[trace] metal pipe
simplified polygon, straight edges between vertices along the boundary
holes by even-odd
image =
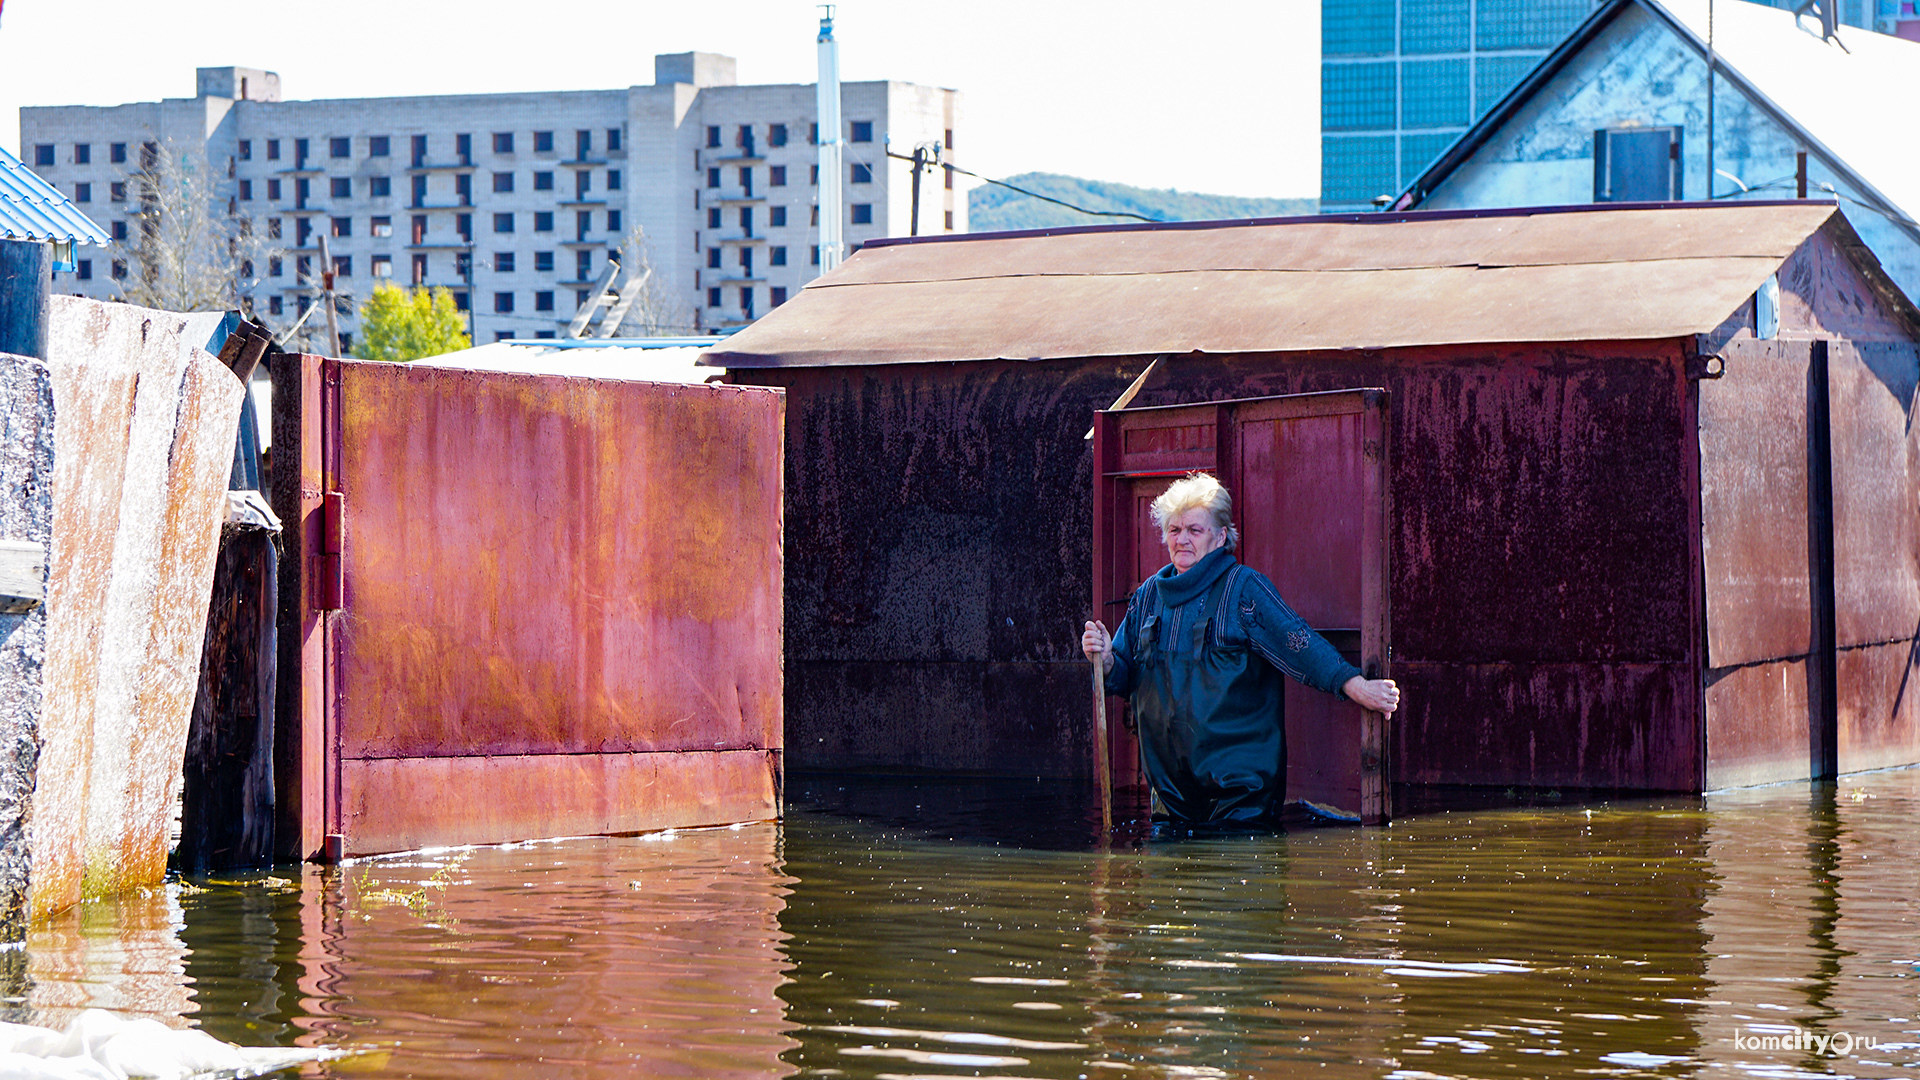
[[[51,285],[51,253],[49,244],[37,241],[0,240],[0,351],[44,360],[48,359],[48,331]]]
[[[1708,201],[1714,200],[1714,178],[1717,172],[1715,154],[1716,146],[1715,87],[1716,59],[1714,45],[1714,0],[1708,0],[1707,11],[1707,45],[1706,54],[1707,76],[1707,99],[1706,103],[1707,137],[1706,157],[1707,175],[1706,193]]]

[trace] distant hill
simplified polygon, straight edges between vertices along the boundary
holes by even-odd
[[[1274,217],[1313,214],[1319,209],[1317,198],[1253,198],[1191,193],[1168,189],[1151,189],[1049,173],[1029,173],[1005,178],[1005,182],[1093,210],[1126,211],[1161,221],[1185,221]],[[1020,194],[998,185],[984,184],[969,192],[969,227],[972,233],[1128,222],[1134,219],[1089,215]]]

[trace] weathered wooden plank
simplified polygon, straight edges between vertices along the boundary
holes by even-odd
[[[223,533],[209,609],[198,693],[194,705],[186,747],[181,832],[174,862],[181,869],[195,872],[269,865],[274,861],[274,716],[278,555],[273,532],[257,526],[229,524]]]
[[[45,601],[46,569],[46,548],[44,544],[34,541],[0,540],[0,614],[23,614]]]

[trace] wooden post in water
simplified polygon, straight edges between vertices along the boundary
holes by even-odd
[[[1096,780],[1100,794],[1102,837],[1109,835],[1112,829],[1112,797],[1107,710],[1107,695],[1105,690],[1103,665],[1099,657],[1092,657],[1091,663],[1096,722]]]

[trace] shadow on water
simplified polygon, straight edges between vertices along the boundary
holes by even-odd
[[[877,776],[834,774],[790,774],[785,794],[789,808],[861,821],[876,827],[923,840],[1066,851],[1090,850],[1099,844],[1101,832],[1096,788],[1088,781],[940,776]],[[1117,823],[1146,817],[1146,805],[1138,793],[1123,793],[1115,809]],[[1145,831],[1137,825],[1117,824],[1114,840],[1137,843]]]
[[[75,910],[32,931],[21,1019],[56,1025],[87,1005],[192,1025],[234,1042],[372,1047],[375,1056],[309,1067],[304,1075],[444,1077],[1218,1077],[1489,1077],[1914,1075],[1920,1063],[1920,770],[1681,799],[1534,798],[1534,805],[1432,807],[1382,828],[1295,827],[1262,836],[1097,844],[1083,791],[1047,783],[796,778],[784,824],[452,851],[188,882]],[[1879,1049],[1820,1050],[1801,1034],[1878,1039]]]
[[[1146,842],[1244,838],[1265,834],[1354,827],[1309,812],[1297,802],[1288,804],[1277,829],[1210,831],[1148,826],[1149,808],[1144,788],[1116,792],[1113,830],[1103,837],[1099,819],[1098,790],[1091,781],[1067,779],[825,773],[797,773],[789,775],[786,797],[789,808],[847,818],[925,840],[1063,851],[1090,851],[1105,846],[1132,847]],[[1576,788],[1504,788],[1401,785],[1394,789],[1394,805],[1399,819],[1451,812],[1562,808],[1700,805],[1683,797]]]

